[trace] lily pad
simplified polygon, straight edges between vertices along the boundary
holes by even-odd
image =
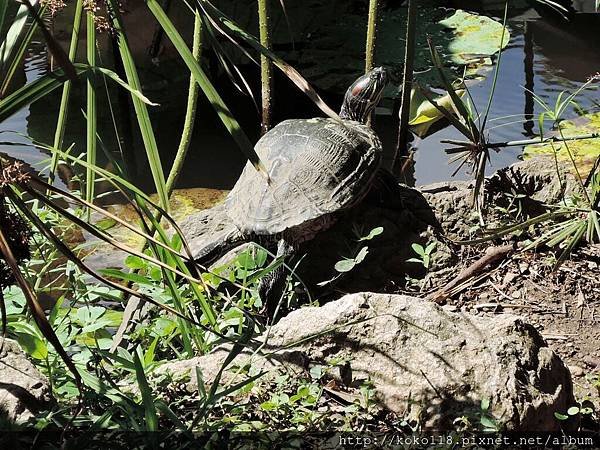
[[[438,23],[453,30],[454,37],[449,43],[446,54],[448,59],[457,64],[466,65],[497,52],[502,38],[502,48],[507,45],[510,39],[510,32],[502,26],[502,24],[488,17],[469,13],[462,10],[458,10],[451,16]]]
[[[600,154],[600,138],[590,139],[575,140],[564,142],[559,142],[529,145],[524,148],[523,154],[524,158],[529,158],[541,155],[552,155],[555,150],[559,161],[571,161],[567,151],[570,151],[574,158],[578,168],[583,175],[587,175]],[[560,123],[560,129],[547,134],[548,137],[553,136],[560,136],[561,132],[566,137],[570,137],[594,133],[600,133],[600,112],[597,113],[585,114],[573,120],[566,120]]]

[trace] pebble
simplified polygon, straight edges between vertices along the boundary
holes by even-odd
[[[569,365],[568,368],[570,371],[573,377],[581,377],[584,375],[584,371],[581,367],[574,365]]]

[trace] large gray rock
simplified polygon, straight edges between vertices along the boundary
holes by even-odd
[[[272,327],[262,352],[273,352],[268,359],[245,350],[232,364],[238,367],[249,363],[272,374],[280,369],[302,372],[317,363],[322,364],[333,358],[350,361],[339,374],[340,382],[356,386],[366,379],[373,382],[381,405],[404,416],[419,418],[425,428],[449,429],[452,419],[477,412],[483,399],[490,400],[490,410],[499,425],[508,430],[559,430],[559,425],[553,414],[567,409],[574,402],[570,373],[559,357],[550,350],[536,330],[517,316],[505,315],[486,318],[448,312],[433,303],[408,296],[360,293],[349,295],[320,307],[302,308],[291,313]],[[206,383],[212,383],[229,350],[222,347],[207,355],[190,360],[170,363],[160,369],[180,375],[195,374],[194,367],[200,367]],[[223,381],[231,381],[234,372],[225,372]],[[191,376],[190,389],[196,389],[195,376]]]
[[[5,339],[0,354],[0,417],[5,417],[9,422],[21,423],[32,417],[35,412],[48,405],[51,399],[48,381],[28,359],[17,343],[11,340]]]

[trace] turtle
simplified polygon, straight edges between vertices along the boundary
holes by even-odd
[[[195,255],[198,262],[206,263],[211,255],[213,259],[228,249],[245,242],[255,241],[268,248],[277,248],[276,257],[290,258],[299,244],[311,239],[331,226],[340,214],[360,202],[368,193],[381,171],[382,145],[377,135],[366,123],[371,112],[379,102],[388,80],[387,71],[379,66],[358,78],[346,91],[338,118],[318,118],[285,120],[263,135],[255,146],[255,150],[267,169],[270,183],[249,162],[226,199],[224,207],[231,224],[218,234]],[[280,266],[260,281],[258,290],[264,304],[273,306],[285,287],[285,270]]]

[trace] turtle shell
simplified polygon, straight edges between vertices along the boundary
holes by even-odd
[[[368,126],[352,121],[337,121],[325,118],[286,120],[265,134],[257,143],[255,147],[257,153],[267,168],[271,181],[270,186],[264,177],[248,162],[241,176],[226,200],[227,214],[243,234],[269,235],[283,232],[352,206],[362,199],[368,191],[375,174],[380,165],[382,150],[381,144],[376,134]]]

